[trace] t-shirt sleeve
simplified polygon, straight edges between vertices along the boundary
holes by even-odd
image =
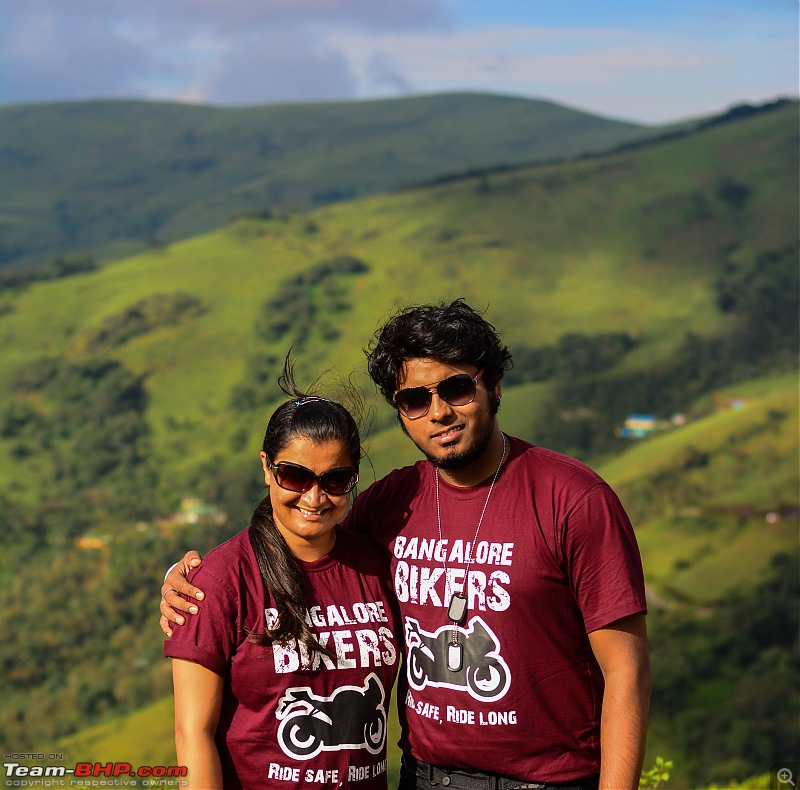
[[[598,483],[583,494],[567,515],[562,525],[562,544],[566,566],[573,592],[584,620],[586,632],[591,632],[629,615],[646,612],[644,581],[641,559],[633,528],[616,494],[604,483]]]
[[[421,483],[418,465],[396,469],[372,484],[355,498],[351,508],[342,523],[353,532],[366,535],[385,549],[397,535],[407,521],[410,514],[409,508],[419,491]]]
[[[390,482],[390,477],[397,482],[397,472],[373,484],[355,498],[353,504],[341,525],[353,533],[368,539],[387,553],[391,540],[395,537],[403,521],[397,518],[398,509],[403,507],[403,493],[398,494],[398,486]]]
[[[221,580],[201,567],[189,579],[204,590],[205,596],[197,615],[187,615],[185,625],[173,627],[173,636],[164,642],[164,656],[189,660],[197,663],[224,678],[228,676],[230,664],[238,639],[238,599],[232,590]]]

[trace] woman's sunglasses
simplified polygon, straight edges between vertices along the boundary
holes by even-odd
[[[394,393],[393,400],[395,407],[407,418],[413,420],[423,417],[429,411],[434,391],[443,400],[451,406],[466,406],[475,399],[478,381],[486,369],[482,369],[473,378],[466,374],[460,374],[449,377],[431,387],[419,386],[399,390]]]
[[[278,485],[283,489],[297,493],[302,493],[313,487],[316,482],[325,493],[334,496],[339,496],[349,493],[357,483],[359,478],[357,469],[353,467],[343,467],[327,470],[318,476],[311,470],[301,465],[283,461],[273,465],[271,460],[267,458],[268,465]]]

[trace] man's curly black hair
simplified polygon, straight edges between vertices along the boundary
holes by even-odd
[[[450,303],[440,303],[408,307],[395,314],[376,331],[366,351],[369,375],[390,405],[397,389],[402,366],[408,360],[418,358],[432,358],[448,363],[467,364],[486,369],[483,378],[489,392],[493,412],[497,411],[499,400],[494,397],[494,386],[513,365],[510,351],[501,341],[493,325],[460,298]]]

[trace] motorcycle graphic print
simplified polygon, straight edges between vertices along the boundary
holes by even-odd
[[[278,731],[278,741],[286,756],[301,760],[311,759],[321,751],[333,751],[345,749],[365,749],[372,754],[378,754],[384,746],[386,735],[385,691],[376,674],[372,672],[366,679],[363,686],[343,686],[335,690],[330,697],[318,696],[308,687],[289,688],[277,705],[276,716],[281,722]]]
[[[405,625],[406,644],[408,657],[407,670],[409,685],[418,692],[428,686],[449,688],[468,692],[475,700],[486,702],[501,699],[506,693],[510,684],[510,671],[500,652],[501,646],[495,634],[479,616],[474,616],[465,627],[456,627],[459,641],[463,647],[463,660],[460,670],[454,672],[448,668],[447,661],[448,644],[452,641],[453,625],[442,626],[434,633],[424,631],[417,620],[407,617]]]

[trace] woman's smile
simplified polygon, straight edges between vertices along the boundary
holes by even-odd
[[[330,551],[335,541],[334,527],[345,516],[350,498],[349,494],[332,495],[323,490],[318,478],[308,490],[301,492],[292,491],[281,487],[272,472],[266,454],[262,452],[261,457],[273,512],[273,518],[276,528],[280,531],[293,553],[302,560],[309,561],[320,558]],[[344,443],[338,440],[318,443],[300,435],[287,444],[272,461],[275,465],[284,462],[305,467],[319,477],[326,471],[354,465]]]

